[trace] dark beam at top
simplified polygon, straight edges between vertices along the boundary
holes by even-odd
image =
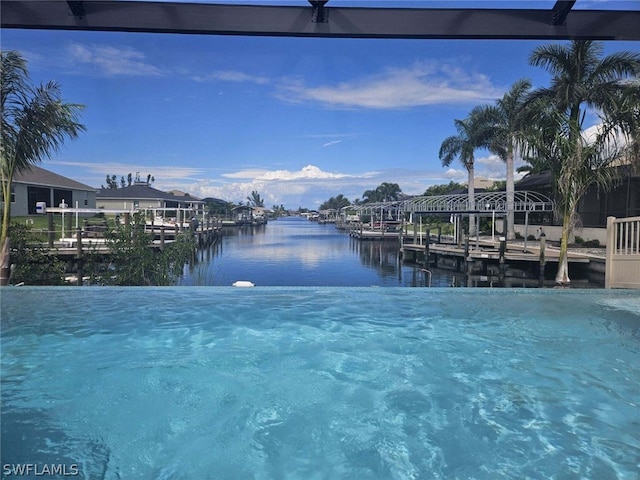
[[[552,25],[562,25],[565,23],[567,16],[575,4],[576,0],[557,0],[552,10]]]
[[[325,5],[329,0],[308,0],[311,5],[312,5],[313,9],[313,21],[317,23],[324,23],[328,21],[327,14],[325,7]]]
[[[96,0],[80,2],[70,2],[59,0],[2,0],[0,24],[4,28],[138,32],[192,34],[245,35],[316,37],[459,39],[553,39],[640,40],[640,11],[570,10],[568,1],[558,1],[554,10],[522,9],[461,9],[329,7],[316,0],[311,1],[312,8],[322,9],[323,22],[314,21],[309,6],[265,6],[163,2]],[[76,14],[80,6],[84,10],[82,15]]]
[[[84,17],[85,13],[83,2],[84,1],[67,1],[67,3],[73,15],[79,19],[81,19]]]

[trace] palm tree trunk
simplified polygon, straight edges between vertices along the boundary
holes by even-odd
[[[10,271],[10,240],[7,236],[1,246],[0,255],[0,286],[4,286],[8,285],[9,281]]]
[[[470,210],[475,210],[475,194],[474,171],[474,166],[472,162],[468,168],[468,201]],[[469,235],[473,237],[476,233],[476,219],[475,215],[471,214],[469,216]]]
[[[11,196],[12,176],[5,177],[4,172],[1,176],[2,188],[2,198],[3,204],[2,221],[2,225],[0,235],[0,244],[3,244],[5,239],[8,237],[8,230],[10,222],[11,204]]]
[[[514,215],[515,192],[514,181],[514,157],[512,152],[507,156],[506,163],[506,184],[507,218],[506,216],[507,226],[506,230],[508,240],[512,240],[516,238],[515,234]]]
[[[11,204],[11,192],[12,176],[5,178],[5,175],[2,175],[2,196],[3,202],[2,223],[0,235],[0,286],[8,286],[10,270],[10,244],[8,232],[10,222]]]
[[[571,225],[571,212],[569,207],[566,207],[564,211],[563,218],[562,231],[557,273],[555,278],[556,284],[565,285],[570,283],[568,272],[568,243]]]

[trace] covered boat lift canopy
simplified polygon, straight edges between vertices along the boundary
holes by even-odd
[[[343,215],[350,213],[355,213],[359,215],[371,215],[372,223],[379,220],[381,230],[383,227],[382,222],[404,222],[408,213],[412,221],[415,215],[454,215],[454,223],[458,226],[459,218],[463,216],[477,217],[482,216],[492,216],[494,223],[496,217],[504,217],[507,213],[507,195],[505,191],[477,193],[474,197],[474,205],[470,205],[468,194],[454,194],[431,196],[421,196],[403,200],[384,202],[375,202],[349,206],[342,209]],[[553,212],[555,203],[548,197],[537,192],[529,191],[515,191],[514,196],[514,213],[525,213],[525,231],[528,227],[530,213]],[[458,237],[458,232],[453,236]],[[455,231],[460,232],[457,227]]]
[[[505,191],[478,193],[474,196],[474,205],[470,205],[468,194],[455,194],[432,196],[420,196],[402,202],[403,211],[411,213],[434,214],[479,214],[486,213],[507,214],[507,196]],[[548,197],[537,192],[529,191],[515,191],[514,196],[514,212],[553,212],[554,202]]]
[[[385,202],[374,202],[348,206],[343,208],[344,212],[352,212],[360,214],[371,214],[375,212],[387,212],[387,215],[395,220],[402,214],[406,213],[413,214],[460,214],[464,215],[485,214],[505,215],[507,211],[507,194],[503,191],[476,193],[474,199],[474,206],[470,205],[468,194],[455,194],[413,197],[409,199]],[[529,191],[515,191],[514,196],[514,212],[526,213],[531,212],[552,212],[554,208],[554,202],[548,197],[537,192]]]

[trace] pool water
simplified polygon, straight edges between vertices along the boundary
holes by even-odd
[[[640,468],[640,299],[637,292],[593,290],[517,290],[356,288],[39,288],[23,287],[2,290],[2,464],[76,465],[81,479],[441,479],[549,478],[637,479]]]

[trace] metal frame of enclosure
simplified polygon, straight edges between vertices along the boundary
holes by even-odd
[[[431,196],[421,196],[403,200],[384,202],[373,202],[345,207],[341,210],[362,214],[372,214],[382,212],[387,212],[388,219],[399,220],[401,215],[406,213],[413,214],[461,214],[466,215],[471,214],[504,215],[507,211],[507,194],[503,191],[478,193],[474,197],[475,207],[470,206],[468,194],[454,194]],[[537,192],[529,191],[515,191],[514,196],[514,213],[554,212],[554,202],[548,197]]]
[[[403,202],[403,210],[410,213],[427,214],[480,214],[484,213],[501,215],[507,213],[507,194],[503,191],[496,192],[476,193],[474,197],[474,206],[470,205],[468,194],[457,194],[416,197]],[[514,196],[514,212],[553,212],[554,204],[550,198],[537,192],[527,191],[515,191]]]
[[[189,3],[176,1],[65,0],[2,0],[0,25],[5,28],[104,31],[194,34],[366,38],[463,39],[530,39],[553,40],[576,39],[619,40],[640,40],[640,10],[582,10],[573,8],[577,0],[559,0],[550,8],[530,9],[502,8],[395,8],[333,6],[329,0],[300,0],[300,6],[197,3]]]
[[[390,201],[388,202],[371,202],[343,207],[342,211],[347,212],[353,212],[361,217],[364,215],[370,215],[376,219],[392,221],[401,221],[404,214],[404,201]]]

